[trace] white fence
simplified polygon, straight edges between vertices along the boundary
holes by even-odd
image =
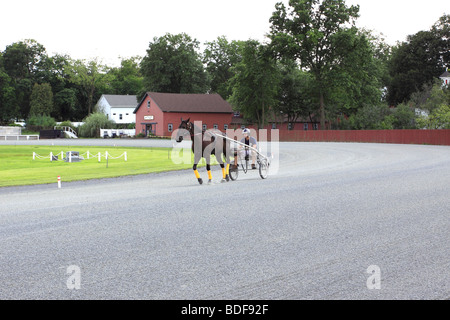
[[[105,158],[106,160],[111,159],[118,159],[124,157],[124,160],[127,161],[127,152],[125,152],[121,155],[116,157],[111,156],[106,150],[104,154],[101,153],[93,154],[88,151],[80,155],[79,159],[84,160],[97,159],[100,163],[102,158]],[[65,161],[64,158],[64,152],[62,151],[59,153],[53,154],[55,153],[50,152],[49,156],[42,156],[34,152],[33,153],[33,160],[40,159],[49,159],[51,162],[56,161]]]
[[[39,140],[39,135],[0,135],[0,140],[35,140]]]

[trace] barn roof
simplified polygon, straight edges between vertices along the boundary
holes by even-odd
[[[183,94],[167,93],[147,92],[141,102],[139,103],[134,111],[135,114],[146,98],[148,96],[154,101],[163,112],[197,113],[233,113],[231,105],[227,102],[218,94]]]

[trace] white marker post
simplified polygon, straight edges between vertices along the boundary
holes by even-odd
[[[61,178],[62,177],[58,176],[58,188],[61,189]]]

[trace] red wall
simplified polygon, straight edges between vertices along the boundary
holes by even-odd
[[[218,129],[225,132],[224,125],[226,124],[230,126],[232,115],[233,114],[202,113],[164,113],[164,132],[163,136],[171,136],[171,134],[167,131],[169,123],[172,123],[174,130],[177,129],[181,122],[181,117],[185,120],[189,118],[191,122],[199,121],[207,125],[207,129],[213,129],[214,125],[218,125]]]
[[[450,129],[438,130],[351,130],[316,130],[311,131],[295,130],[291,131],[280,129],[279,136],[280,141],[294,141],[317,142],[356,142],[379,143],[406,144],[419,144],[442,145],[450,145]],[[268,130],[268,138],[270,141],[270,130]]]
[[[277,125],[280,141],[331,142],[359,142],[378,143],[411,144],[450,145],[450,129],[436,130],[329,130],[304,130],[297,125],[294,130],[288,130],[286,125]],[[224,126],[226,123],[230,129],[235,127],[231,125],[232,119],[232,114],[194,113],[163,113],[156,104],[147,96],[136,114],[136,135],[142,132],[145,126],[140,123],[157,123],[155,135],[170,137],[171,133],[168,130],[168,123],[173,123],[173,130],[177,129],[182,119],[190,118],[190,122],[199,121],[206,125],[208,129],[212,129],[214,124],[218,124],[218,130],[225,131]],[[271,140],[270,132],[271,127],[267,126],[268,131],[267,136],[268,140]],[[144,116],[153,116],[153,120],[144,120]],[[147,101],[150,99],[150,109],[147,108]]]

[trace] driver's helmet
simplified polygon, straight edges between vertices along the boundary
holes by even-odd
[[[250,130],[248,128],[244,128],[242,132],[244,136],[245,135],[249,135],[250,137]]]

